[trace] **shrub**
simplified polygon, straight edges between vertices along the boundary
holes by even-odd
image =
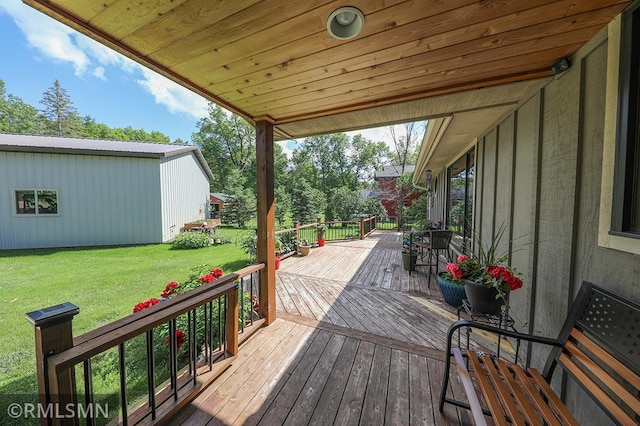
[[[199,232],[181,232],[175,239],[172,244],[173,249],[195,249],[210,246],[210,237],[208,234]]]

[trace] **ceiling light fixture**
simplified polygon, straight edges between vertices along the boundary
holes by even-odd
[[[360,10],[354,7],[346,6],[348,7],[342,7],[334,11],[329,17],[327,21],[327,31],[332,37],[341,40],[347,40],[356,37],[363,29],[365,20],[364,15]]]

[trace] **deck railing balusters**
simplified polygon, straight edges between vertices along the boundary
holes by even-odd
[[[153,329],[146,332],[147,365],[148,398],[148,402],[151,412],[151,416],[152,420],[156,420],[155,382],[155,349],[153,333]]]
[[[121,413],[122,411],[122,422],[123,426],[128,426],[128,411],[126,391],[126,375],[125,352],[125,348],[124,343],[118,344],[119,358],[120,382]]]
[[[170,385],[173,391],[174,399],[176,402],[178,398],[177,375],[177,353],[176,346],[177,342],[176,335],[176,320],[174,319],[169,322],[169,340],[170,362]]]
[[[93,407],[93,387],[92,376],[91,357],[83,362],[84,380],[85,404],[86,407]],[[88,413],[89,414],[86,419],[86,425],[94,425],[95,423],[93,414],[93,410],[89,410]]]

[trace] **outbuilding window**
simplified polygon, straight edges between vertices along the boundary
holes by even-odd
[[[618,100],[617,135],[615,157],[614,186],[613,203],[610,234],[640,238],[640,60],[640,1],[637,1],[623,13],[621,24],[620,55],[620,66],[618,88]]]
[[[15,190],[16,214],[21,215],[54,215],[58,214],[58,194],[56,190],[25,189]]]

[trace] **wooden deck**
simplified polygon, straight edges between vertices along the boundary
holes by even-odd
[[[446,330],[457,317],[454,309],[444,303],[434,278],[429,288],[424,266],[411,274],[402,269],[400,233],[380,232],[365,240],[330,243],[322,248],[313,249],[308,257],[293,257],[283,261],[277,276],[277,320],[272,325],[261,330],[241,346],[239,354],[228,369],[190,404],[170,420],[171,425],[282,425],[330,424],[395,425],[470,424],[468,413],[448,405],[442,414],[437,409],[443,373]],[[454,381],[453,392],[460,392],[460,385]]]

